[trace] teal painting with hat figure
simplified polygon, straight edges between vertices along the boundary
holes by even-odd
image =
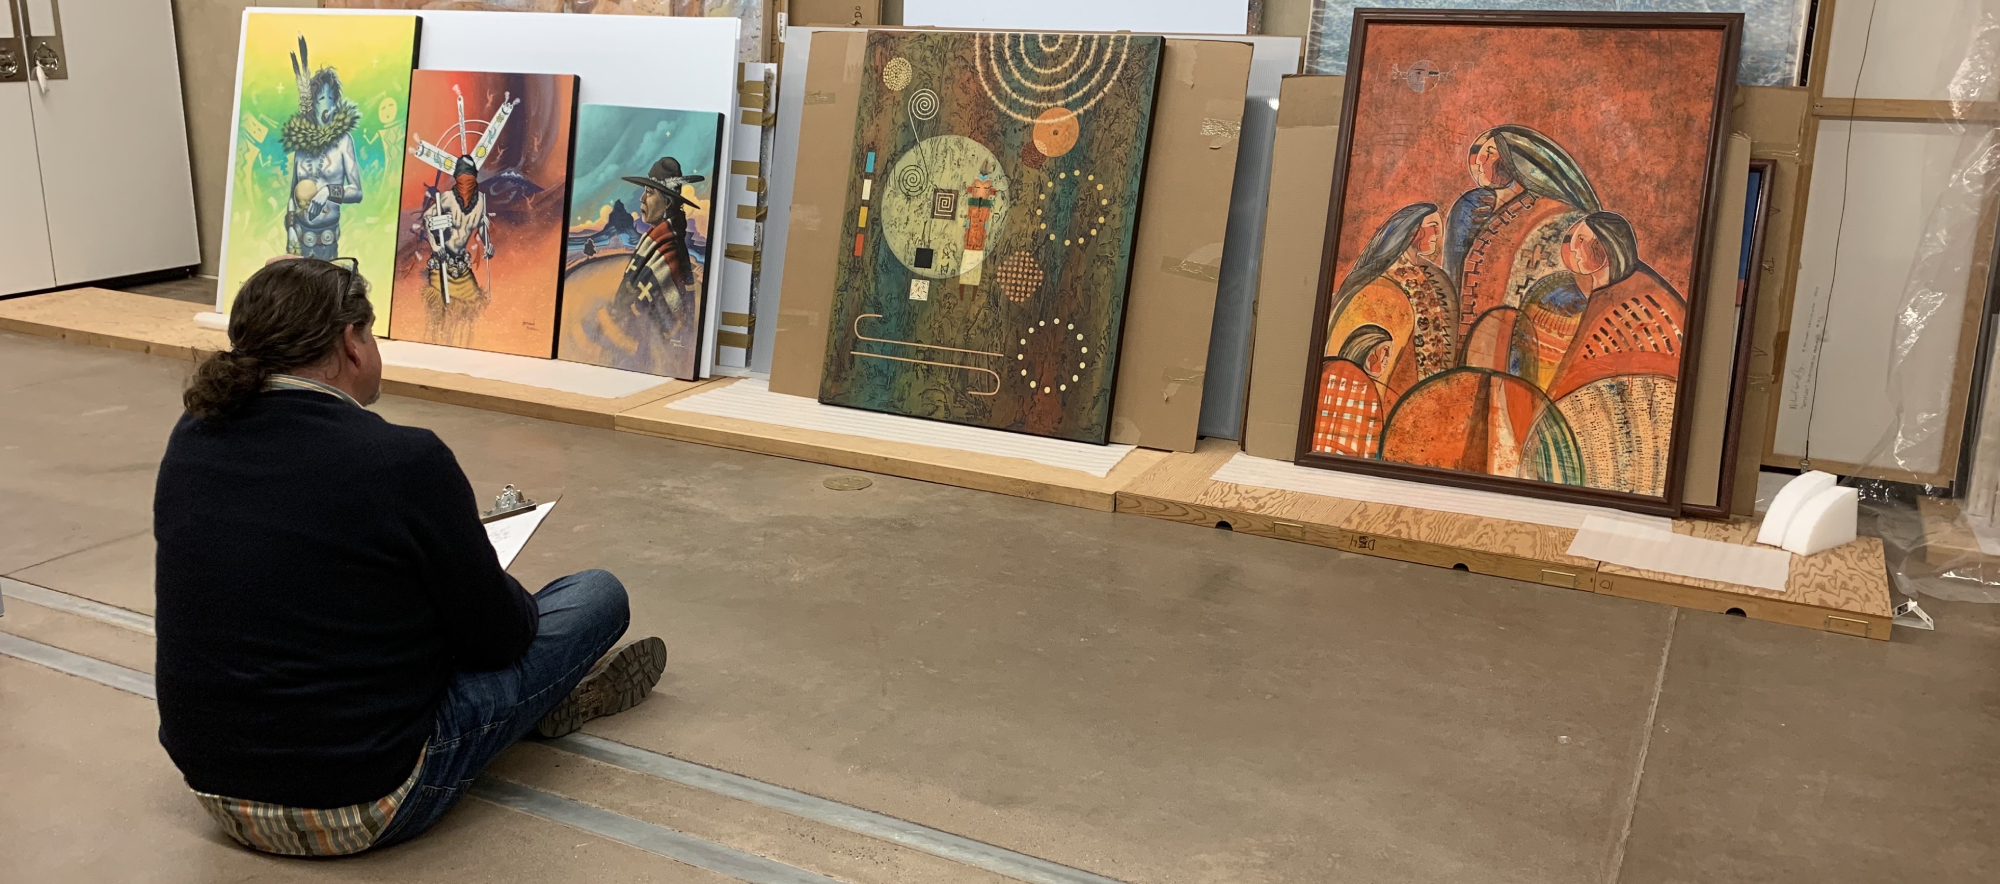
[[[824,222],[843,224],[834,295],[819,399],[824,403],[1097,444],[1106,442],[1136,224],[1163,39],[1122,34],[871,32],[867,40],[844,215]]]
[[[572,177],[573,186],[564,254],[564,293],[557,358],[689,380],[698,376],[711,249],[712,217],[723,116],[717,113],[587,104],[579,111]]]

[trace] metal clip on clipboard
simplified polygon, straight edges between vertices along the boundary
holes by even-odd
[[[530,499],[512,484],[506,484],[496,497],[494,507],[482,514],[479,520],[483,523],[490,523],[498,520],[532,511],[541,505]]]

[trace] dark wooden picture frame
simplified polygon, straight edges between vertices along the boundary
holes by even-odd
[[[1758,289],[1761,279],[1764,244],[1776,171],[1776,161],[1764,158],[1752,158],[1749,169],[1758,176],[1757,186],[1749,190],[1748,222],[1744,236],[1747,246],[1747,270],[1741,278],[1736,338],[1716,505],[1708,506],[1684,503],[1682,509],[1685,515],[1722,520],[1732,516],[1743,427],[1758,305]],[[1728,211],[1732,207],[1722,206],[1719,210]]]
[[[1561,13],[1371,10],[1355,11],[1350,57],[1353,65],[1347,77],[1311,344],[1304,369],[1307,380],[1294,459],[1300,465],[1667,515],[1679,515],[1687,457],[1688,415],[1699,343],[1699,323],[1683,322],[1679,368],[1673,393],[1674,417],[1662,495],[1657,496],[1429,466],[1313,450],[1322,388],[1321,380],[1333,303],[1349,181],[1353,171],[1356,114],[1364,112],[1362,95],[1369,58],[1369,28],[1379,25],[1599,30],[1697,30],[1717,32],[1720,40],[1713,96],[1709,110],[1710,130],[1693,236],[1693,259],[1684,300],[1687,317],[1700,316],[1715,208],[1718,198],[1743,21],[1741,14],[1683,13]],[[1444,75],[1414,66],[1407,74]]]

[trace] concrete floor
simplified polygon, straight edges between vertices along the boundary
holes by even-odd
[[[634,592],[634,631],[664,635],[674,654],[666,681],[645,706],[590,726],[590,733],[942,829],[1136,884],[1212,882],[1982,882],[2000,881],[2000,609],[1927,602],[1941,628],[1881,643],[1344,554],[1324,549],[884,477],[858,493],[824,489],[829,467],[390,397],[376,407],[388,419],[437,430],[482,491],[508,481],[562,502],[513,570],[531,584],[589,566],[614,570]],[[354,861],[299,863],[252,857],[224,843],[185,795],[154,739],[147,700],[5,657],[0,661],[0,853],[34,880],[730,880],[540,819],[471,800],[434,837]],[[149,613],[151,483],[188,364],[0,333],[0,575]],[[503,776],[853,882],[1006,880],[762,813],[527,746],[502,759]],[[149,639],[10,602],[0,630],[150,670]]]

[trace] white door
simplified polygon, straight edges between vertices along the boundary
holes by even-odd
[[[0,296],[54,287],[55,279],[29,95],[30,84],[23,82],[0,82]],[[13,41],[17,29],[6,0],[0,0],[0,45],[13,48],[12,62],[18,65],[19,45]]]
[[[28,85],[57,284],[68,285],[199,264],[188,145],[170,0],[14,0],[26,9],[30,37],[61,36],[65,77]]]

